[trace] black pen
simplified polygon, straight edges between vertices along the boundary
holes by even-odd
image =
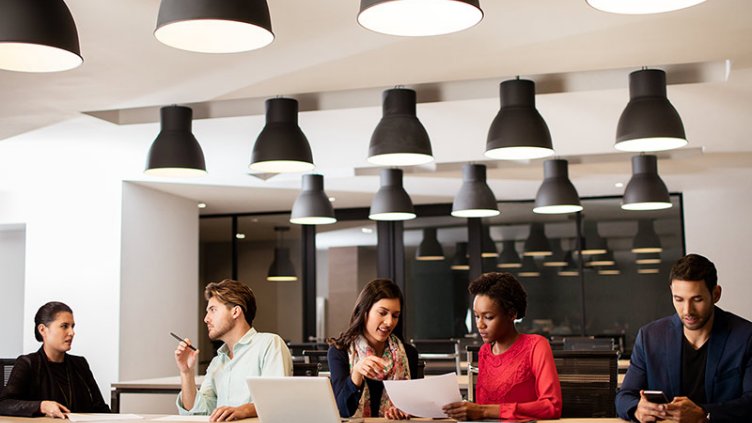
[[[179,341],[184,342],[185,342],[185,340],[179,336],[172,332],[170,332],[170,335]],[[187,346],[194,351],[198,351],[197,350],[193,345],[186,343]]]

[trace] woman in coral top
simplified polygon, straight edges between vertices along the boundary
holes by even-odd
[[[443,408],[449,417],[458,420],[498,419],[505,420],[539,420],[560,418],[562,409],[562,398],[559,380],[550,345],[543,336],[518,333],[514,324],[515,320],[523,318],[526,310],[526,293],[514,276],[508,273],[487,273],[470,283],[469,291],[474,297],[473,308],[477,327],[484,343],[479,352],[479,371],[476,388],[476,403],[462,402],[447,404]]]

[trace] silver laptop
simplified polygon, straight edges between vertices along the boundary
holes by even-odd
[[[339,423],[343,421],[362,421],[362,419],[341,419],[329,379],[325,377],[253,377],[246,380],[261,423],[291,423],[300,422],[323,423]]]

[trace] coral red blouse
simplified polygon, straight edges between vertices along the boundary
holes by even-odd
[[[546,419],[559,419],[562,411],[562,396],[558,375],[549,343],[544,337],[537,335],[520,334],[518,338],[508,350],[496,356],[492,351],[491,344],[484,344],[479,351],[479,371],[476,390],[477,404],[500,404],[499,418],[503,420]]]

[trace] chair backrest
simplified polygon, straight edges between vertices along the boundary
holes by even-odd
[[[473,403],[475,395],[475,387],[477,383],[478,369],[478,360],[480,345],[468,345],[465,347],[467,355],[467,373],[468,379],[467,400]]]
[[[293,376],[318,376],[321,366],[319,362],[313,363],[297,362],[293,362]]]
[[[581,351],[553,350],[554,358],[561,385],[563,403],[562,418],[605,417],[616,417],[614,403],[617,386],[618,351]]]
[[[0,367],[2,370],[2,375],[0,379],[0,392],[2,392],[7,384],[9,380],[11,372],[15,364],[16,359],[0,359]]]
[[[591,336],[587,336],[583,337],[563,337],[563,350],[574,351],[611,351],[615,350],[614,339],[610,337],[604,338],[598,338]]]
[[[419,358],[426,361],[425,374],[441,374],[453,371],[457,373],[458,375],[462,373],[461,368],[461,362],[459,345],[459,341],[455,339],[411,339],[410,343],[415,347],[419,354]]]
[[[304,362],[309,363],[320,363],[320,371],[329,371],[327,354],[329,350],[320,350],[303,350],[302,354],[304,358]]]
[[[305,361],[303,354],[303,350],[325,350],[329,347],[325,344],[314,342],[309,342],[297,343],[287,342],[287,345],[294,362],[301,362]]]

